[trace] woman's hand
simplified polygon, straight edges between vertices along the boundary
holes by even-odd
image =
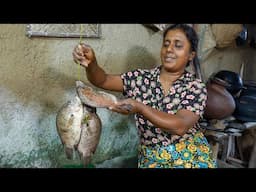
[[[124,99],[126,100],[121,100],[114,104],[109,107],[108,109],[112,111],[126,115],[131,114],[138,113],[139,111],[139,109],[140,103],[133,99]]]
[[[93,49],[88,45],[82,43],[75,46],[75,47],[72,53],[74,61],[78,64],[83,65],[81,66],[87,67],[91,64],[96,62],[96,58]]]

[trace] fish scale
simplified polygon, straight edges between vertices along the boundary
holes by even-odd
[[[82,161],[84,166],[86,166],[90,163],[91,159],[97,148],[100,138],[102,126],[101,120],[100,119],[96,112],[96,109],[88,106],[84,105],[84,118],[86,118],[86,121],[82,121],[81,126],[81,138],[77,148],[81,161]]]
[[[56,123],[57,131],[60,137],[62,143],[64,147],[65,152],[68,159],[73,159],[75,151],[80,139],[81,129],[81,123],[83,116],[83,106],[81,100],[76,95],[73,99],[64,104],[58,112],[56,118]]]

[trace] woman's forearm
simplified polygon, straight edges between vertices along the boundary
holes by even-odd
[[[97,62],[90,64],[86,69],[86,74],[88,79],[91,83],[97,87],[103,88],[102,87],[102,86],[106,80],[107,76],[107,75],[104,70],[100,67],[98,66]]]
[[[149,106],[145,105],[141,103],[139,107],[139,113],[142,115],[152,123],[153,125],[162,129],[173,134],[180,135],[184,135],[187,130],[187,128],[183,121],[179,116],[171,114],[166,113],[153,108]]]

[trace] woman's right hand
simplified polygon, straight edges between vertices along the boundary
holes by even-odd
[[[88,45],[82,43],[77,45],[76,45],[72,53],[73,57],[73,59],[76,63],[81,65],[85,67],[88,67],[91,63],[95,63],[96,62],[96,58],[93,49]]]

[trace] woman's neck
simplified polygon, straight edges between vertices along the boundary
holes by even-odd
[[[167,71],[163,68],[161,68],[160,76],[160,80],[167,82],[172,82],[172,83],[176,81],[177,79],[181,77],[184,72],[184,69],[183,71],[171,72]]]
[[[162,69],[160,75],[159,79],[163,90],[163,92],[165,96],[169,94],[169,91],[172,85],[176,80],[182,76],[183,72],[168,72]]]

